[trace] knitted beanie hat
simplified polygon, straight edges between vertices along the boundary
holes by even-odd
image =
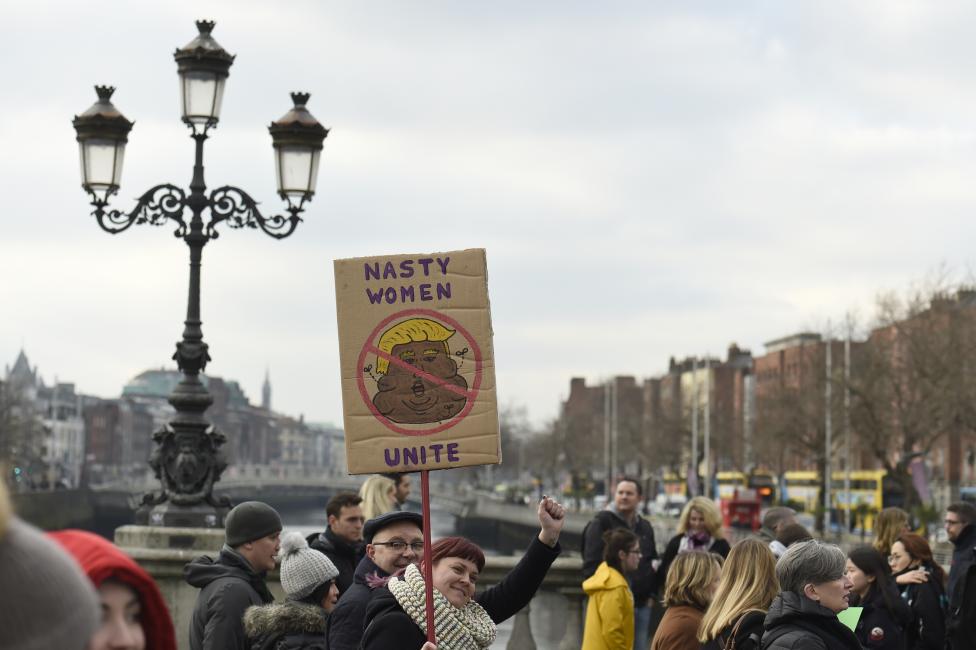
[[[99,600],[92,584],[67,552],[37,529],[13,516],[0,542],[0,613],[0,648],[15,648],[19,650],[83,650],[100,624],[101,616]]]
[[[226,544],[232,548],[251,541],[257,540],[282,530],[281,518],[276,510],[263,502],[255,501],[248,501],[235,506],[225,517],[225,532]]]
[[[305,538],[300,532],[290,532],[281,539],[280,560],[280,584],[290,600],[299,600],[311,594],[321,585],[336,578],[339,572],[329,558],[322,553],[309,547]]]

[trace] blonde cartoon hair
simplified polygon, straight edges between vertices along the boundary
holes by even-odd
[[[390,478],[380,475],[372,475],[360,486],[359,495],[362,499],[362,509],[364,520],[369,520],[394,510],[394,504],[395,482]]]
[[[394,346],[411,342],[427,341],[442,342],[454,335],[455,330],[450,329],[435,321],[424,318],[411,318],[395,325],[383,333],[379,340],[377,348],[386,354],[390,354]],[[388,360],[378,355],[376,365],[377,374],[386,374],[388,370]]]
[[[698,496],[691,499],[684,508],[680,516],[677,531],[678,533],[682,534],[686,532],[688,528],[688,521],[692,510],[697,511],[701,515],[704,520],[705,526],[710,536],[716,539],[723,539],[721,516],[717,507],[712,500],[702,496]]]

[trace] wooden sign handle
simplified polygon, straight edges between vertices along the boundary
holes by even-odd
[[[423,523],[424,555],[423,559],[424,573],[427,632],[427,642],[436,643],[434,630],[435,626],[434,616],[431,547],[432,542],[430,520],[429,470],[421,470],[422,511]]]

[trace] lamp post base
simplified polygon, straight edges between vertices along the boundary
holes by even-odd
[[[182,506],[166,502],[154,506],[144,505],[136,511],[135,520],[137,524],[142,525],[165,527],[223,529],[224,519],[229,509],[228,507],[215,507],[205,503],[188,506]]]

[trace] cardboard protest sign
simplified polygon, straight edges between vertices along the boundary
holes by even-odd
[[[482,248],[444,253],[383,256],[338,260],[334,261],[347,463],[349,474],[439,469],[501,462],[493,351],[485,252]]]

